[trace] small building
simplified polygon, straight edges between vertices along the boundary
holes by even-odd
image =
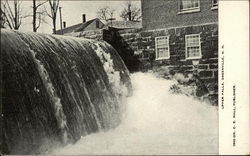
[[[66,23],[64,21],[63,27],[65,27],[61,30],[57,30],[56,33],[57,34],[66,34],[78,32],[89,31],[93,31],[102,29],[104,27],[104,23],[98,18],[93,19],[88,21],[86,21],[86,16],[84,13],[82,16],[82,23],[77,24],[72,26],[66,27]]]

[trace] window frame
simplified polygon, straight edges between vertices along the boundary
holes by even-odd
[[[202,57],[201,46],[201,41],[200,34],[188,34],[190,35],[185,35],[185,56],[186,60],[199,59],[203,58]],[[189,47],[191,46],[187,46],[187,38],[191,36],[198,36],[199,38],[199,44],[198,42],[199,48],[199,56],[192,57],[188,57],[188,47]]]
[[[155,60],[160,60],[169,59],[170,57],[170,51],[169,40],[169,36],[157,36],[159,37],[155,37],[155,57],[156,55]],[[157,40],[161,38],[166,38],[167,42],[167,43],[166,47],[168,48],[167,54],[168,52],[168,57],[159,57],[158,54],[158,44]]]
[[[200,10],[200,0],[196,0],[198,1],[198,7],[189,8],[185,9],[181,9],[181,4],[183,0],[178,0],[178,14],[183,14],[188,13],[199,12]]]
[[[218,9],[218,7],[219,1],[217,0],[217,4],[215,6],[214,0],[210,0],[212,1],[212,5],[211,9],[214,10],[214,9]]]

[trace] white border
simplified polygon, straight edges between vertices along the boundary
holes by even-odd
[[[229,154],[232,155],[246,155],[250,154],[249,133],[250,133],[249,122],[249,0],[243,0],[239,1],[233,0],[228,1],[219,1],[219,84],[219,133],[219,155],[225,155]]]

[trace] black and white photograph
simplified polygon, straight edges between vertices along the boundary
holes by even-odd
[[[216,0],[86,0],[1,0],[1,65],[0,94],[1,126],[0,153],[16,155],[166,155],[195,155],[199,154],[214,155],[222,154],[219,148],[224,146],[220,134],[225,133],[224,137],[229,139],[230,146],[239,148],[239,144],[249,145],[249,141],[244,143],[239,136],[241,129],[249,130],[249,125],[245,128],[240,128],[243,122],[238,118],[241,107],[239,97],[249,98],[249,91],[244,91],[245,95],[240,93],[242,87],[236,82],[232,85],[223,81],[235,73],[229,73],[229,66],[237,62],[226,56],[228,48],[224,38],[220,39],[221,27],[231,25],[220,22],[219,11],[223,1]],[[233,111],[227,118],[231,129],[221,127],[220,112],[229,109]],[[241,78],[246,78],[248,71],[237,75]],[[244,152],[250,150],[244,147]],[[241,38],[230,38],[236,40]],[[237,49],[239,55],[241,50]],[[247,61],[242,59],[242,63]]]

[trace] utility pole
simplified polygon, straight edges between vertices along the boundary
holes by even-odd
[[[63,31],[62,28],[63,30],[62,25],[62,19],[61,8],[63,7],[59,7],[60,17],[60,23],[61,31],[61,35],[63,35]]]

